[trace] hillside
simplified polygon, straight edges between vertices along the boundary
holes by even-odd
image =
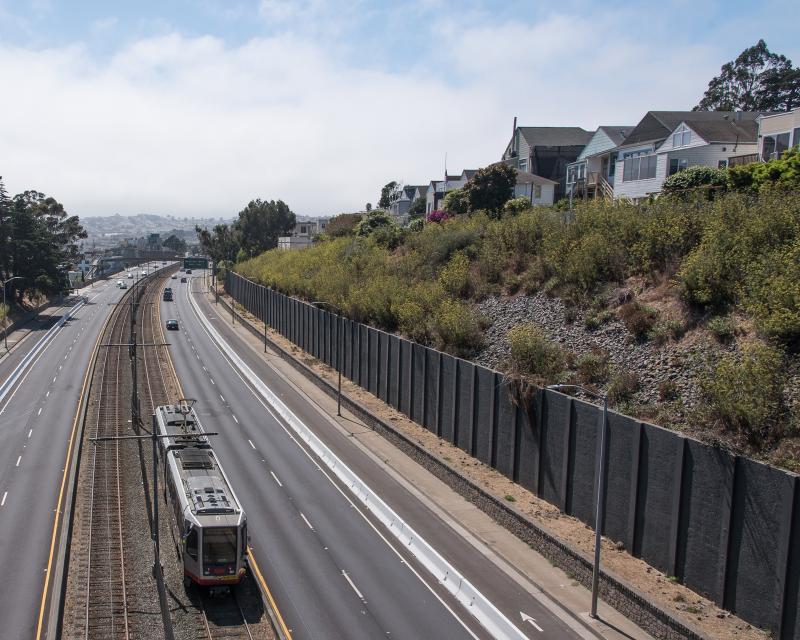
[[[461,216],[417,230],[327,239],[304,251],[271,251],[235,267],[242,274],[300,297],[326,300],[342,308],[352,318],[402,333],[419,341],[541,383],[579,383],[609,394],[613,406],[622,412],[700,437],[795,470],[800,467],[800,444],[795,434],[800,423],[800,372],[797,351],[800,340],[800,202],[794,194],[767,191],[760,195],[729,194],[714,201],[662,198],[646,205],[594,202],[579,206],[569,222],[562,211],[542,207],[493,219],[482,213]]]
[[[221,218],[194,218],[156,215],[152,214],[141,214],[126,216],[117,214],[109,216],[98,216],[81,218],[81,223],[87,232],[88,238],[84,241],[85,246],[115,244],[122,239],[143,237],[153,233],[158,233],[165,237],[173,233],[191,243],[196,242],[195,226],[210,227],[228,221]]]

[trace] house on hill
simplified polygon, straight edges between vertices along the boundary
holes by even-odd
[[[788,112],[762,115],[758,121],[759,128],[758,135],[758,155],[761,160],[766,161],[780,157],[784,151],[794,146],[800,145],[800,107]]]
[[[556,201],[566,194],[566,169],[568,164],[574,162],[593,137],[594,132],[584,130],[580,127],[517,127],[515,117],[513,134],[502,156],[502,160],[519,171],[531,173],[557,182],[554,195]]]
[[[600,196],[613,197],[613,188],[615,180],[617,153],[616,149],[623,143],[627,135],[633,130],[634,126],[600,126],[574,162],[570,163],[567,167],[566,176],[566,194],[578,197],[595,197]]]
[[[427,185],[406,185],[401,190],[399,197],[390,206],[389,213],[399,221],[403,222],[407,221],[408,216],[408,212],[419,192],[421,189],[425,194],[427,191]]]
[[[699,165],[725,169],[733,159],[757,153],[758,112],[731,112],[651,111],[629,133],[622,144],[616,148],[617,157],[613,190],[615,198],[624,198],[637,201],[659,193],[666,178],[687,167]]]

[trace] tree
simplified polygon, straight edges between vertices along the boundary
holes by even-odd
[[[282,200],[264,201],[257,199],[250,202],[239,214],[238,220],[234,224],[239,233],[241,247],[247,255],[251,257],[270,249],[277,247],[278,237],[286,234],[292,229],[296,222],[296,216]]]
[[[331,237],[340,237],[354,234],[356,227],[362,218],[362,215],[357,213],[345,213],[332,217],[325,228],[325,233]]]
[[[754,111],[789,110],[800,104],[800,69],[793,68],[792,61],[784,56],[770,52],[764,40],[760,39],[754,46],[745,49],[735,60],[722,65],[720,74],[711,80],[703,97],[694,110],[699,111]]]
[[[414,219],[421,218],[425,215],[426,207],[426,199],[421,197],[414,199],[408,211],[410,219]]]
[[[389,227],[397,225],[392,216],[385,211],[381,210],[370,211],[356,226],[356,235],[363,237],[368,236],[381,227]]]
[[[185,253],[187,245],[185,241],[178,237],[174,234],[171,234],[161,245],[177,253],[181,254]]]
[[[386,184],[381,190],[378,206],[381,209],[388,210],[395,201],[400,197],[401,191],[401,184],[393,180]]]
[[[494,215],[498,214],[503,206],[513,195],[514,187],[516,183],[517,172],[515,168],[502,163],[497,163],[478,170],[466,184],[463,188],[469,202],[469,211],[475,211],[483,209]]]
[[[704,196],[708,199],[713,199],[716,191],[724,191],[728,183],[728,176],[727,171],[711,167],[699,165],[686,168],[668,177],[665,181],[662,188],[662,194],[684,197],[690,192],[700,189],[704,191]]]
[[[235,225],[217,224],[210,233],[207,229],[196,226],[196,230],[200,244],[204,252],[212,258],[215,263],[234,260],[240,247],[239,233]]]
[[[372,206],[371,203],[367,202],[365,206],[365,208],[366,212],[370,212],[372,210]]]
[[[462,189],[457,189],[447,192],[443,200],[443,209],[449,213],[459,215],[468,213],[470,205],[467,193]]]

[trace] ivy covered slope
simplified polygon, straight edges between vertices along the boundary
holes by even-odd
[[[606,391],[619,410],[671,427],[683,429],[794,469],[800,462],[800,414],[798,352],[800,345],[800,201],[796,188],[758,177],[770,167],[758,164],[749,170],[753,177],[743,188],[732,188],[712,171],[701,185],[686,184],[695,178],[686,172],[668,194],[646,204],[594,201],[578,205],[571,217],[554,207],[529,208],[515,199],[494,210],[430,216],[430,222],[400,229],[381,211],[333,224],[336,236],[323,236],[312,248],[296,251],[269,251],[235,266],[245,276],[305,299],[323,299],[340,307],[351,318],[403,334],[460,356],[479,358],[492,349],[504,356],[489,363],[538,382],[577,382]],[[651,378],[647,373],[678,350],[693,355],[682,361],[679,377]],[[618,327],[619,340],[599,339],[609,327]],[[528,310],[511,318],[503,316],[514,305]],[[628,353],[644,354],[637,367],[629,364]]]

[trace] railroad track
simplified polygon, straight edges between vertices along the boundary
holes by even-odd
[[[208,640],[239,638],[250,640],[254,637],[234,590],[229,596],[220,598],[211,598],[201,593],[200,600],[200,610],[202,615],[203,625]]]
[[[128,639],[131,632],[128,605],[123,538],[123,506],[120,467],[120,441],[105,441],[91,447],[88,491],[84,516],[88,521],[88,538],[79,557],[78,567],[84,592],[84,609],[82,634],[83,638]],[[126,381],[124,367],[128,364],[127,351],[122,347],[107,346],[103,350],[99,390],[96,400],[95,419],[88,432],[90,438],[113,437],[123,435],[127,429],[125,397],[123,387]],[[119,344],[126,341],[125,329],[130,317],[130,305],[125,305],[123,309],[115,311],[113,320],[106,334],[106,343]]]

